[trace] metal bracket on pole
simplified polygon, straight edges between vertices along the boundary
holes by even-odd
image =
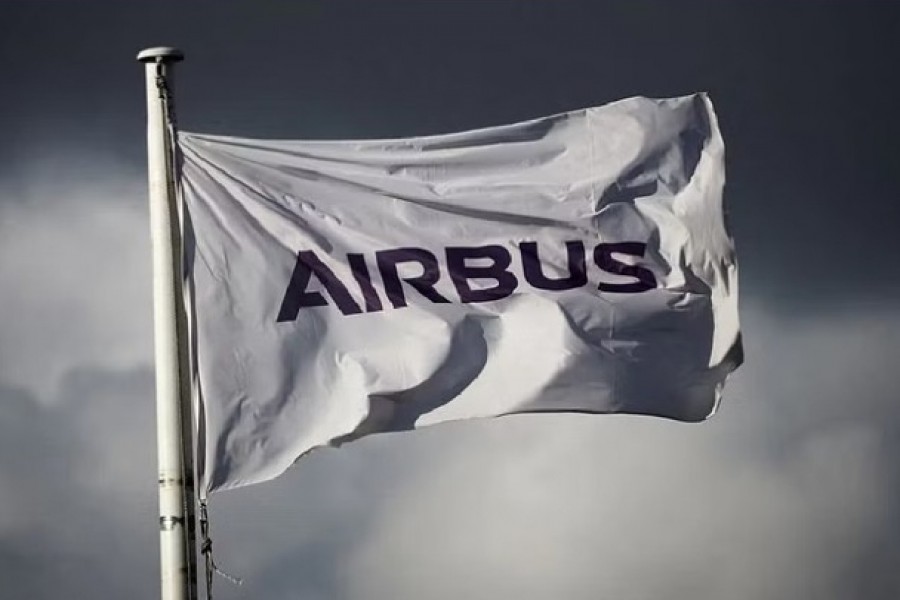
[[[172,74],[174,63],[183,59],[182,53],[175,48],[158,47],[142,50],[136,58],[145,65],[148,119],[148,170],[153,272],[153,293],[157,417],[157,441],[159,476],[161,600],[195,600],[197,596],[194,477],[187,326],[182,289],[182,239],[175,180]]]

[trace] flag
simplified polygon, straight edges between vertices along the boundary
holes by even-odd
[[[343,141],[276,141],[182,133],[178,137],[185,230],[185,270],[193,351],[193,374],[198,403],[199,473],[203,493],[273,479],[312,448],[345,442],[370,433],[405,430],[445,421],[521,413],[562,412],[647,414],[685,421],[702,421],[715,411],[726,376],[741,362],[735,256],[723,213],[723,143],[709,97],[698,94],[672,99],[637,98],[514,124],[451,134],[399,139]]]

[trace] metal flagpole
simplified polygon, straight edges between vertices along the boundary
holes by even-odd
[[[158,459],[159,477],[161,600],[193,600],[197,597],[194,480],[186,321],[182,291],[182,240],[174,177],[174,135],[172,84],[173,64],[183,58],[182,53],[174,48],[159,47],[142,50],[136,58],[145,65],[148,120],[148,172],[152,251]]]

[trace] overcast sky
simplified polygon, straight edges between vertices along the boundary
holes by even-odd
[[[509,1],[152,2],[0,0],[0,555],[0,598],[156,598],[158,565],[148,218],[146,210],[144,81],[135,53],[148,45],[177,45],[188,57],[178,68],[177,111],[181,128],[198,132],[281,138],[399,137],[506,123],[637,95],[668,96],[709,90],[725,136],[728,174],[726,197],[740,265],[746,364],[732,377],[721,413],[700,426],[625,416],[524,416],[376,437],[312,455],[276,481],[212,496],[213,533],[221,566],[246,580],[241,588],[218,579],[217,598],[382,600],[517,599],[892,599],[900,597],[900,267],[897,80],[900,4],[887,1]]]

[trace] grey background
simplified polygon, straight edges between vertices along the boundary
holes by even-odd
[[[182,129],[256,137],[361,138],[437,133],[508,122],[603,103],[631,95],[666,96],[707,89],[716,104],[727,147],[729,221],[738,245],[747,363],[732,379],[720,415],[698,426],[643,417],[529,416],[442,426],[412,434],[379,436],[312,455],[277,481],[212,497],[212,518],[219,563],[247,581],[240,588],[218,579],[218,598],[404,599],[895,598],[900,594],[900,508],[898,368],[900,345],[898,206],[896,84],[900,6],[894,2],[473,1],[371,2],[33,2],[0,0],[0,556],[0,598],[153,598],[158,595],[149,268],[145,181],[143,76],[133,57],[142,47],[172,43],[187,53],[177,80],[178,116]]]

